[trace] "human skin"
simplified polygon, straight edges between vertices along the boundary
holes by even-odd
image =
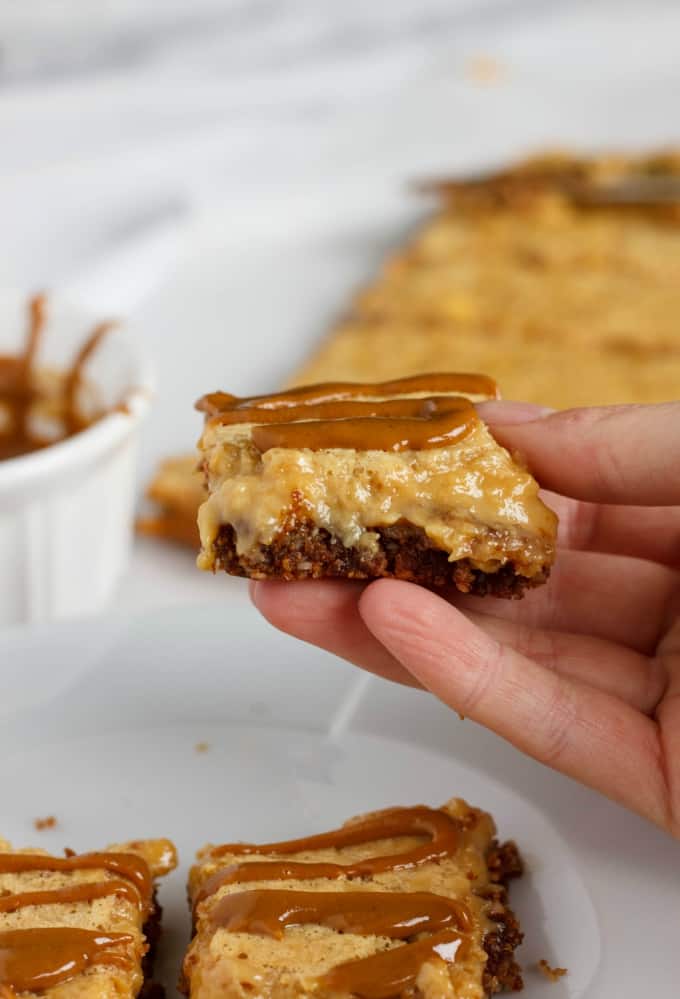
[[[680,403],[583,409],[555,413],[522,404],[493,402],[479,408],[499,442],[522,455],[544,490],[545,500],[560,516],[558,557],[549,583],[517,602],[471,597],[446,588],[435,592],[404,581],[384,579],[367,583],[343,581],[252,582],[251,599],[273,625],[392,681],[426,688],[457,712],[484,725],[532,757],[592,787],[680,838]]]

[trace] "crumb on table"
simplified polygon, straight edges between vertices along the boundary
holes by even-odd
[[[556,982],[566,975],[567,975],[567,968],[553,967],[544,959],[542,959],[537,962],[537,968],[545,978],[552,982]]]
[[[203,754],[208,752],[210,748],[210,743],[203,741],[201,741],[196,743],[194,748],[196,753]]]
[[[43,818],[36,818],[33,823],[34,827],[37,831],[42,831],[55,828],[57,824],[56,816],[50,815]]]

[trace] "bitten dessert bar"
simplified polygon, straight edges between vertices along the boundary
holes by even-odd
[[[222,569],[234,575],[288,579],[339,577],[362,579],[391,576],[437,586],[451,583],[464,592],[512,597],[547,580],[555,549],[556,517],[539,499],[537,482],[493,438],[477,414],[474,404],[498,395],[494,381],[482,375],[433,374],[376,384],[331,383],[302,387],[273,395],[241,398],[219,392],[204,397],[198,405],[208,417],[200,444],[209,494],[198,515],[202,547],[199,565],[208,570]]]

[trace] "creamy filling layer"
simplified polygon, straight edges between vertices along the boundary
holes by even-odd
[[[498,445],[481,422],[461,441],[450,447],[396,453],[379,451],[272,449],[261,454],[251,442],[252,425],[208,425],[201,441],[210,494],[198,513],[202,547],[198,566],[209,571],[215,564],[214,544],[221,526],[229,524],[235,531],[237,552],[241,555],[272,543],[281,528],[292,526],[291,518],[302,518],[339,539],[346,548],[363,548],[368,555],[379,550],[376,529],[405,521],[422,529],[437,548],[447,552],[451,561],[467,558],[477,568],[491,574],[511,560],[520,574],[530,577],[541,572],[552,559],[557,517],[540,501],[537,482]]]

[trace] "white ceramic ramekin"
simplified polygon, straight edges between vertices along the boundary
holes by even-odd
[[[111,407],[124,400],[124,409],[114,410],[83,432],[36,452],[0,462],[0,625],[36,623],[100,610],[109,598],[125,566],[131,547],[135,493],[136,449],[141,421],[148,408],[154,391],[150,373],[132,337],[122,326],[107,334],[88,363],[85,376],[96,386],[98,400]],[[92,315],[56,294],[48,299],[48,317],[37,365],[67,369],[75,353],[97,321],[107,317]],[[22,349],[26,330],[27,294],[5,289],[0,292],[0,354],[14,354]]]

